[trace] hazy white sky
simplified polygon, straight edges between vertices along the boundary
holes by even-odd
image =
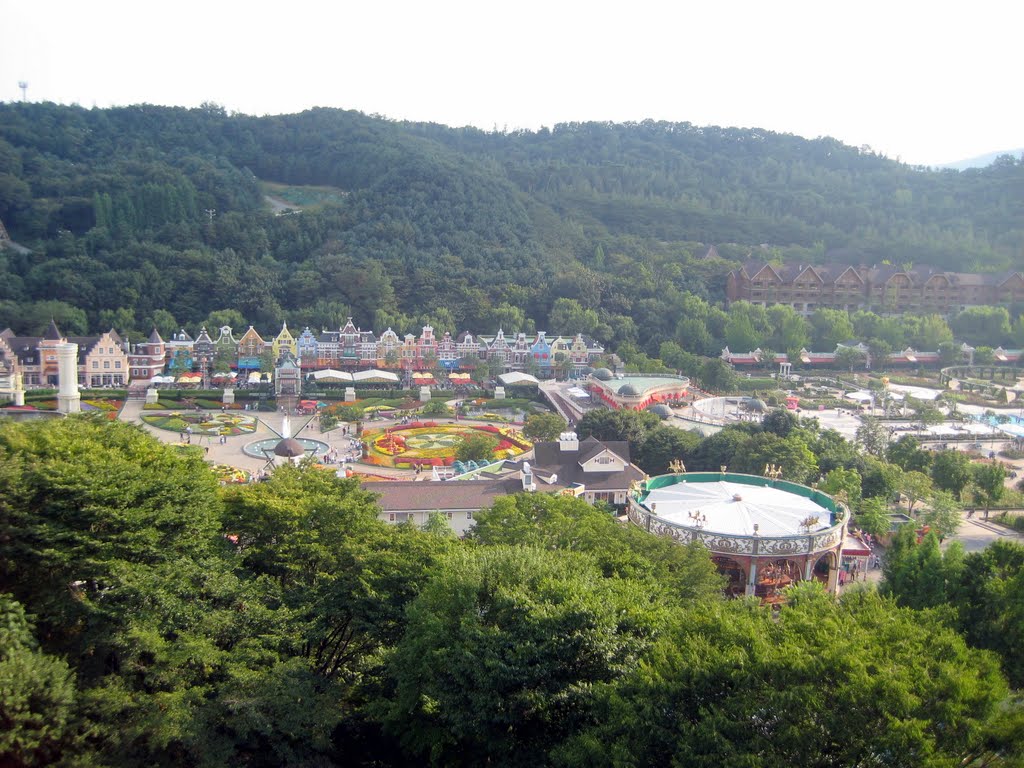
[[[28,81],[28,99],[99,106],[145,103],[192,106],[211,100],[233,111],[259,115],[298,112],[313,106],[333,106],[405,119],[493,128],[535,128],[565,121],[654,119],[769,129],[809,137],[831,135],[853,146],[865,145],[908,163],[935,164],[1024,146],[1024,112],[1019,95],[1022,66],[1019,36],[1024,24],[1024,4],[1016,0],[961,2],[901,0],[769,0],[559,1],[418,0],[247,1],[223,0],[0,0],[0,101],[20,100],[19,80]]]

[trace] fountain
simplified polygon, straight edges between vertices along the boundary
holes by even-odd
[[[296,438],[291,436],[290,419],[286,414],[282,423],[281,437],[263,439],[249,443],[243,447],[243,452],[250,457],[267,459],[269,463],[276,458],[297,464],[307,455],[319,457],[324,456],[330,449],[329,445],[321,441],[305,438]]]

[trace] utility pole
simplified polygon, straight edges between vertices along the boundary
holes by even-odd
[[[209,222],[212,226],[213,219],[216,214],[216,209],[211,208],[209,209],[205,209],[206,214],[208,214]]]
[[[22,102],[25,102],[27,99],[27,93],[28,81],[19,81],[18,86],[22,92]]]

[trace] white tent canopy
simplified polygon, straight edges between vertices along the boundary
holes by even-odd
[[[870,402],[873,397],[872,393],[864,390],[857,391],[854,391],[846,394],[845,397],[850,400],[863,403]]]
[[[333,369],[325,369],[313,373],[312,378],[317,382],[351,382],[353,379],[353,375],[347,372]]]
[[[520,372],[509,372],[498,376],[499,383],[505,386],[528,385],[539,385],[539,380],[532,375]]]
[[[368,382],[399,383],[399,378],[396,374],[386,371],[373,369],[365,371],[359,371],[352,374],[352,378],[353,382]]]

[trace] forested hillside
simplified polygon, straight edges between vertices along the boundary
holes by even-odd
[[[984,170],[935,172],[909,167],[828,139],[809,140],[769,132],[662,123],[561,125],[536,132],[497,133],[395,122],[347,111],[318,109],[291,116],[232,116],[213,105],[198,109],[141,106],[101,109],[17,103],[0,105],[0,219],[31,254],[0,250],[0,323],[29,333],[54,315],[71,334],[113,326],[130,335],[218,318],[263,327],[339,326],[350,313],[361,326],[408,331],[427,321],[440,330],[571,330],[555,324],[568,322],[613,346],[634,344],[652,354],[675,332],[674,321],[693,300],[721,299],[725,272],[754,249],[760,257],[929,264],[948,268],[992,270],[1024,266],[1024,163],[1007,157]],[[328,203],[289,215],[272,215],[259,183],[330,186],[338,192]],[[710,243],[722,258],[702,259]]]

